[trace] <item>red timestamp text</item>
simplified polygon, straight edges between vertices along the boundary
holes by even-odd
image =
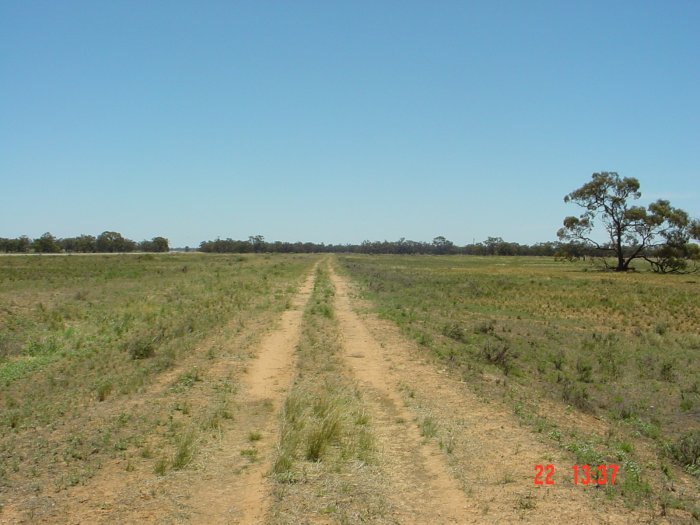
[[[619,470],[619,466],[614,464],[602,464],[597,466],[581,465],[574,465],[571,467],[572,475],[572,481],[574,485],[614,485]],[[551,485],[555,484],[554,476],[555,472],[555,466],[551,464],[543,465],[539,464],[535,466],[535,473],[534,482],[535,486]]]

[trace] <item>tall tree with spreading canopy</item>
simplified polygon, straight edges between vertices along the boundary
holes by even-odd
[[[558,237],[562,240],[581,242],[605,252],[609,252],[617,259],[615,271],[627,271],[632,261],[637,258],[643,258],[649,261],[655,271],[683,271],[687,266],[686,260],[693,255],[695,245],[688,244],[691,238],[698,239],[698,221],[690,219],[685,211],[671,206],[669,201],[660,199],[645,207],[630,205],[629,200],[638,200],[641,196],[639,180],[629,177],[621,178],[616,172],[601,172],[592,174],[592,180],[565,196],[564,201],[577,204],[586,210],[579,217],[569,216],[564,219],[564,227],[558,231]],[[598,223],[606,233],[608,239],[604,242],[593,239]]]

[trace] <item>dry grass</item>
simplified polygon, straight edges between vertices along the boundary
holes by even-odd
[[[11,499],[29,509],[55,491],[86,483],[106,464],[123,463],[122,469],[144,476],[168,475],[171,471],[188,468],[197,461],[200,444],[234,421],[235,380],[210,371],[231,340],[243,359],[247,346],[260,335],[260,323],[266,323],[283,309],[315,257],[290,256],[212,256],[168,254],[144,259],[138,256],[0,257],[0,394],[0,506]],[[32,509],[33,519],[50,518],[51,508],[44,515]],[[32,497],[17,497],[30,491]]]
[[[282,408],[280,439],[272,474],[277,483],[275,490],[276,499],[272,509],[272,523],[300,523],[306,520],[329,519],[341,523],[385,523],[388,506],[381,482],[382,477],[376,464],[375,442],[369,417],[363,406],[361,394],[347,378],[337,353],[339,349],[338,327],[335,321],[332,303],[334,291],[322,266],[318,271],[314,291],[304,316],[302,339],[298,348],[298,374],[293,387]]]
[[[643,499],[658,507],[672,483],[688,473],[697,477],[683,481],[700,493],[697,471],[679,451],[686,448],[700,428],[700,387],[697,379],[700,375],[700,279],[694,276],[664,276],[642,271],[625,274],[602,273],[586,263],[558,263],[545,258],[469,257],[343,256],[339,258],[347,273],[359,282],[366,297],[376,305],[377,312],[396,323],[404,332],[457,376],[466,379],[479,396],[510,405],[519,419],[572,453],[578,463],[606,462],[624,465],[619,484],[612,492],[635,504]],[[678,498],[688,514],[700,514],[699,510],[688,496]],[[595,415],[595,428],[583,424]]]

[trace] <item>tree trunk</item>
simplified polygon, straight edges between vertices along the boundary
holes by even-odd
[[[615,270],[618,272],[627,270],[627,265],[625,264],[625,260],[623,252],[622,241],[622,233],[621,229],[618,224],[616,229],[615,242],[615,250],[617,258],[617,266]]]

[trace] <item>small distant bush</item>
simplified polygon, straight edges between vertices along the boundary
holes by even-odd
[[[660,322],[655,325],[654,330],[658,335],[664,335],[667,333],[668,329],[668,323],[664,322]]]
[[[466,342],[466,334],[462,326],[456,322],[452,322],[444,326],[442,332],[445,336],[456,341],[461,342]]]
[[[660,373],[660,379],[664,381],[671,382],[675,381],[676,377],[674,370],[673,362],[669,361],[662,362]]]
[[[163,336],[162,331],[154,331],[150,331],[142,332],[135,334],[132,338],[127,341],[126,348],[131,358],[135,360],[146,359],[154,356],[156,348],[162,339]]]
[[[112,392],[113,386],[112,382],[108,380],[103,380],[97,385],[96,392],[96,396],[98,401],[104,401],[110,394]]]
[[[474,332],[484,334],[490,334],[494,332],[496,323],[494,320],[487,320],[481,322],[474,327]]]
[[[563,351],[561,350],[560,350],[552,356],[552,362],[554,366],[557,371],[561,371],[566,361],[566,357]]]
[[[578,380],[585,383],[589,383],[593,382],[592,374],[593,368],[591,364],[585,360],[579,359],[576,364],[576,368],[578,376]]]
[[[682,436],[674,443],[668,447],[671,456],[687,471],[697,476],[700,475],[700,430],[695,430],[687,433]]]
[[[505,375],[508,375],[513,368],[515,359],[517,356],[508,343],[504,341],[487,341],[482,348],[482,355],[486,361],[502,369]]]
[[[577,384],[570,381],[565,381],[562,392],[562,396],[563,400],[579,409],[589,409],[589,393],[584,385]]]

